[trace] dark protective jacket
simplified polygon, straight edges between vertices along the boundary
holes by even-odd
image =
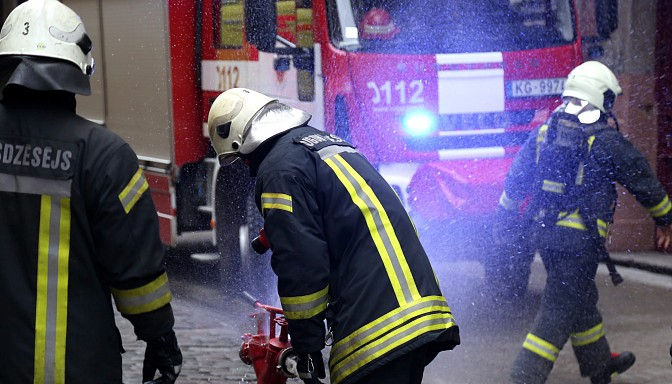
[[[264,227],[272,250],[272,267],[278,278],[278,291],[289,328],[293,348],[300,353],[318,352],[325,347],[325,315],[333,333],[330,361],[331,383],[346,383],[358,380],[373,369],[417,347],[430,343],[435,351],[451,349],[460,342],[458,330],[412,222],[397,195],[369,162],[350,145],[341,139],[308,126],[302,126],[291,130],[274,140],[270,149],[262,150],[266,155],[258,166],[256,185],[256,202],[265,219]]]
[[[588,145],[588,152],[585,158],[581,186],[576,188],[570,202],[568,211],[553,211],[550,218],[548,208],[539,204],[534,200],[539,187],[535,182],[535,176],[540,165],[540,154],[546,145],[549,123],[543,125],[532,133],[512,164],[505,183],[505,188],[499,205],[506,210],[517,210],[526,197],[530,196],[528,216],[538,224],[541,217],[547,216],[543,226],[535,225],[526,228],[534,233],[536,245],[557,251],[574,253],[590,251],[603,246],[612,222],[617,200],[616,183],[620,184],[632,194],[643,207],[647,209],[657,225],[664,226],[672,224],[672,206],[666,192],[654,174],[643,154],[630,143],[616,128],[609,126],[604,116],[595,123],[578,129],[585,129]],[[564,160],[558,157],[557,164]]]
[[[124,141],[103,127],[75,115],[75,95],[63,92],[36,92],[16,87],[13,92],[5,88],[5,98],[0,104],[0,278],[0,373],[0,383],[122,383],[121,339],[115,324],[111,292],[121,314],[132,322],[137,336],[144,341],[160,336],[173,329],[173,316],[170,303],[171,296],[162,262],[164,250],[159,238],[158,218],[144,177],[134,153]]]

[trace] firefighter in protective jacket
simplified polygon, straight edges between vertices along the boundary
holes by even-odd
[[[158,369],[168,384],[179,375],[182,357],[173,330],[174,319],[170,304],[171,294],[163,264],[163,246],[159,240],[158,218],[135,154],[124,141],[103,127],[76,115],[75,94],[90,95],[89,78],[94,69],[90,40],[79,17],[69,8],[55,0],[30,0],[21,4],[8,16],[0,34],[0,92],[0,242],[3,246],[0,261],[0,307],[4,308],[0,321],[0,383],[122,383],[121,337],[115,323],[112,296],[119,312],[133,324],[137,337],[147,342],[143,373],[144,381],[152,380]]]
[[[264,227],[272,253],[271,265],[278,278],[278,291],[285,316],[288,320],[292,346],[299,358],[298,374],[307,383],[317,383],[325,377],[321,351],[325,346],[325,317],[332,341],[329,363],[331,383],[420,383],[424,368],[439,351],[451,349],[460,342],[458,329],[412,223],[394,191],[367,160],[351,145],[340,138],[307,125],[311,115],[251,90],[237,88],[225,92],[216,99],[210,110],[208,125],[212,143],[223,166],[241,157],[256,177],[256,201],[265,221]]]
[[[563,103],[551,116],[548,122],[532,133],[512,164],[505,182],[505,189],[501,197],[495,239],[505,243],[519,235],[532,241],[541,256],[548,275],[539,311],[534,323],[513,365],[511,376],[515,383],[535,384],[545,382],[565,342],[569,339],[579,364],[581,375],[590,378],[593,384],[609,383],[614,375],[624,372],[636,361],[632,352],[611,353],[604,331],[601,315],[597,308],[598,295],[595,279],[598,263],[608,257],[605,244],[617,200],[616,183],[621,184],[647,209],[657,225],[658,245],[665,248],[669,245],[672,208],[668,196],[642,154],[619,132],[617,121],[611,110],[621,89],[615,76],[607,67],[595,60],[578,65],[568,76],[563,94]],[[520,216],[519,210],[528,197],[527,207]]]

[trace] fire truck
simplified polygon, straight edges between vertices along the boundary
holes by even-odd
[[[195,238],[214,247],[224,270],[245,274],[256,268],[247,244],[261,225],[251,192],[253,183],[243,166],[220,167],[208,142],[206,123],[209,106],[219,93],[234,87],[249,87],[313,114],[310,124],[351,141],[381,172],[398,193],[413,218],[432,257],[481,260],[488,275],[501,271],[501,257],[488,250],[490,231],[488,227],[500,195],[505,174],[515,154],[531,130],[543,123],[560,101],[565,75],[583,60],[586,44],[599,48],[596,42],[608,37],[617,25],[617,0],[247,0],[119,0],[113,1],[63,0],[81,15],[93,40],[97,64],[92,97],[79,98],[78,113],[103,124],[126,139],[136,151],[148,179],[160,219],[162,240],[172,248]],[[579,19],[593,30],[588,37],[579,26]]]

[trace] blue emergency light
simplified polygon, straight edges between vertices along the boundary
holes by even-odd
[[[402,119],[402,127],[407,134],[413,137],[424,137],[430,135],[437,127],[437,118],[435,114],[423,109],[414,109],[405,114]]]

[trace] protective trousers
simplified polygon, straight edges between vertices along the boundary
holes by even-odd
[[[597,309],[598,293],[595,281],[597,266],[597,258],[561,252],[541,251],[541,256],[547,272],[547,279],[540,306],[534,324],[513,364],[511,375],[513,382],[519,384],[540,384],[545,382],[564,344],[571,336],[572,346],[580,367],[581,375],[585,377],[596,375],[605,369],[610,359],[610,349],[604,333],[601,315]]]
[[[425,367],[429,364],[436,354],[431,352],[427,345],[424,345],[419,348],[403,355],[379,367],[352,384],[387,384],[391,383],[400,384],[421,384],[424,373]]]

